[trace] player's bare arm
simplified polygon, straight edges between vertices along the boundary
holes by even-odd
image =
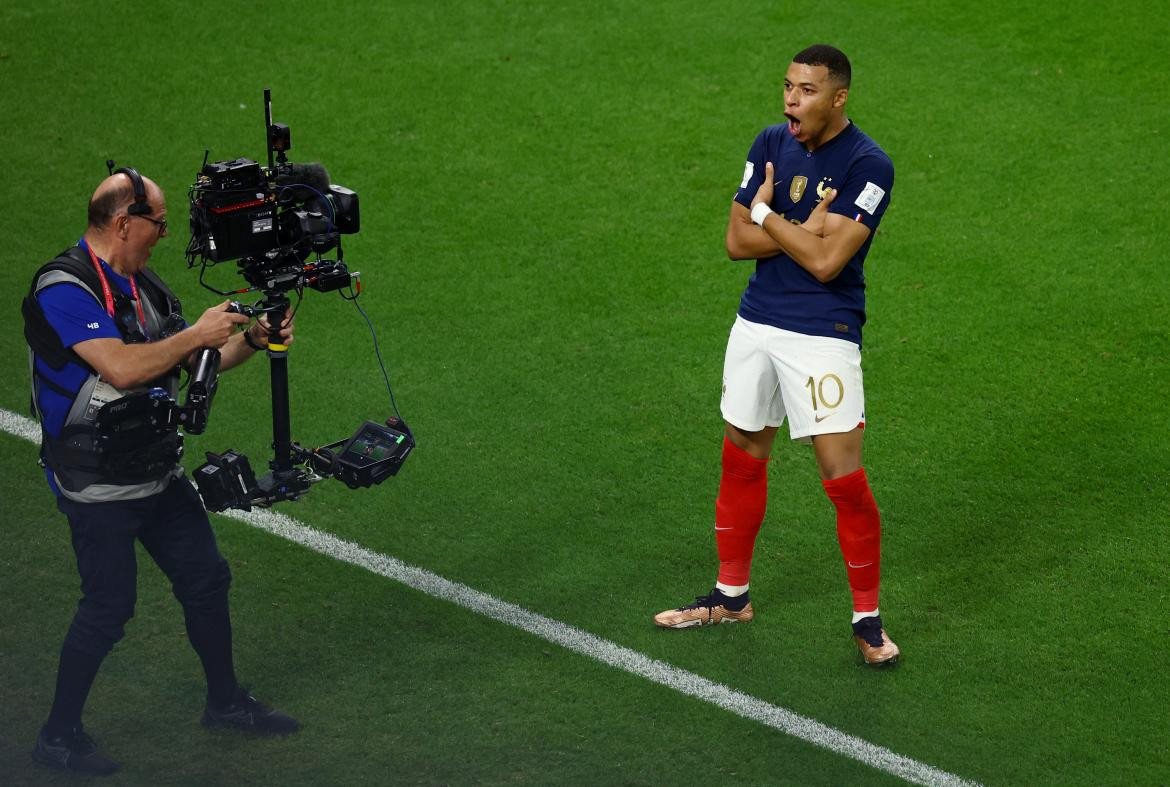
[[[835,278],[866,241],[870,231],[865,225],[838,214],[829,214],[824,217],[823,234],[819,236],[795,226],[773,213],[767,216],[761,226],[773,240],[777,242],[785,253],[821,282],[829,282]],[[752,205],[771,203],[773,188],[773,165],[769,161],[766,165],[766,176],[753,200]],[[817,207],[827,209],[827,204],[837,195],[833,192]]]
[[[726,238],[726,245],[729,258],[733,260],[758,259],[773,256],[784,251],[783,246],[762,227],[752,222],[750,210],[733,199],[729,217]],[[828,205],[832,199],[827,199],[819,203],[804,223],[794,226],[814,235],[823,235]]]
[[[201,347],[221,348],[231,339],[238,325],[250,322],[248,317],[226,311],[227,301],[206,311],[198,321],[186,329],[162,341],[137,344],[124,344],[120,339],[110,338],[93,339],[76,343],[72,349],[108,382],[118,388],[127,389],[142,385],[161,376]]]
[[[734,260],[760,259],[776,255],[782,251],[781,245],[761,227],[752,222],[749,210],[733,199],[726,232],[726,248],[729,259]]]

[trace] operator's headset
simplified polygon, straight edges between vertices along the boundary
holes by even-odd
[[[153,210],[148,202],[144,181],[136,169],[128,167],[114,168],[115,163],[113,159],[107,159],[106,165],[110,175],[126,174],[132,182],[134,202],[126,208],[128,215],[138,215],[149,216]],[[159,338],[165,338],[183,329],[185,324],[180,313],[177,298],[171,302],[171,311],[164,319]],[[128,329],[127,339],[131,343],[140,343],[148,340],[140,328],[135,315],[131,312],[115,315],[115,320],[122,322]],[[172,300],[174,295],[167,295]]]
[[[135,169],[127,167],[122,167],[114,170],[114,159],[109,159],[106,163],[110,175],[119,174],[126,174],[131,180],[133,189],[134,203],[127,208],[127,213],[131,215],[148,215],[153,211],[148,202],[143,179]]]

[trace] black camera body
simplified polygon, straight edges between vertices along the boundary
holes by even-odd
[[[190,216],[192,242],[187,252],[215,262],[241,259],[241,270],[256,270],[279,265],[282,257],[303,261],[312,253],[323,254],[339,246],[341,234],[356,234],[360,229],[359,195],[349,188],[328,182],[328,173],[319,165],[277,164],[268,171],[250,158],[205,163],[191,188]]]
[[[292,148],[289,126],[271,121],[271,91],[265,90],[264,103],[268,150],[267,167],[247,157],[204,163],[189,191],[191,240],[185,253],[190,268],[200,259],[204,267],[236,259],[240,272],[252,287],[269,295],[307,288],[327,291],[345,288],[358,279],[343,263],[342,235],[359,233],[361,224],[358,193],[333,182],[323,165],[291,163],[286,154]],[[321,255],[336,249],[336,260],[323,260]]]
[[[218,262],[262,254],[280,245],[276,222],[277,214],[275,197],[258,163],[248,159],[241,158],[231,161],[215,162],[204,166],[194,185],[190,207],[191,231],[199,252],[209,259]]]

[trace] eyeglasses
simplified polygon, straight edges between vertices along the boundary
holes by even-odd
[[[158,229],[158,235],[160,238],[166,236],[168,231],[168,223],[166,219],[158,220],[143,214],[127,214],[132,217],[136,217],[144,219],[155,225]]]

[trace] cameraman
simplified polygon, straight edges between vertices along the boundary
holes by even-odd
[[[179,302],[146,264],[156,243],[167,235],[166,200],[159,186],[131,170],[120,170],[99,184],[88,206],[88,227],[81,241],[38,271],[24,305],[25,333],[29,343],[34,407],[42,428],[42,459],[60,511],[68,518],[83,594],[61,650],[54,700],[32,754],[34,760],[53,767],[92,773],[112,773],[120,765],[102,754],[81,726],[82,709],[103,658],[124,635],[124,625],[133,615],[136,593],[135,540],[139,540],[168,578],[184,612],[188,639],[201,660],[207,681],[207,698],[201,724],[264,734],[286,734],[298,730],[297,720],[256,700],[238,683],[234,672],[228,598],[231,571],[219,552],[203,504],[178,463],[180,441],[176,431],[154,435],[132,451],[133,459],[119,464],[95,449],[95,415],[100,406],[129,392],[157,386],[177,394],[178,366],[188,365],[201,347],[219,348],[225,371],[249,358],[266,343],[270,327],[265,318],[238,333],[249,318],[227,311],[227,302],[206,310],[192,326],[182,320]],[[279,333],[284,345],[292,342],[291,320]]]

